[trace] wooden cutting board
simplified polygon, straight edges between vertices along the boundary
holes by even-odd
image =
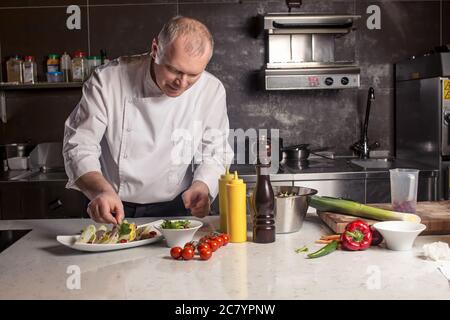
[[[421,233],[421,235],[432,234],[439,235],[446,234],[450,234],[450,200],[445,201],[428,202],[418,202],[417,205],[416,214],[421,217],[421,223],[425,224],[427,227],[425,231]],[[361,219],[365,221],[370,225],[380,221],[361,218],[357,217],[333,212],[327,212],[317,211],[318,214],[322,221],[332,229],[336,233],[342,233],[348,223],[356,219]],[[369,204],[369,205],[391,210],[391,204]]]

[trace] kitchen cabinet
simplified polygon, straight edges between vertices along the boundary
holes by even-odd
[[[16,182],[4,183],[0,185],[0,199],[1,203],[0,208],[2,214],[1,218],[5,220],[19,219],[66,218],[79,218],[86,217],[84,196],[78,191],[66,189],[65,182],[53,182]]]

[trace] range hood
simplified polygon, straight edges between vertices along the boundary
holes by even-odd
[[[268,43],[267,48],[267,62],[264,72],[265,90],[284,90],[356,88],[360,86],[360,68],[352,61],[335,61],[335,38],[349,33],[354,30],[354,23],[361,16],[351,15],[326,15],[290,13],[268,13],[264,18],[264,28],[267,32]]]

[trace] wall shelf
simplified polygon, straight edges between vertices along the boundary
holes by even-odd
[[[56,83],[42,82],[38,82],[33,84],[13,83],[0,82],[0,90],[13,90],[36,89],[44,89],[67,88],[77,88],[82,87],[83,83],[81,82],[64,82]]]
[[[6,91],[21,90],[44,89],[54,89],[81,88],[84,84],[81,82],[65,82],[55,83],[43,82],[39,82],[32,84],[14,83],[0,82],[0,116],[1,122],[5,124],[7,123],[6,100]]]

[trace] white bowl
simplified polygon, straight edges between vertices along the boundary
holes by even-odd
[[[201,221],[188,219],[170,219],[171,221],[186,220],[190,221],[191,228],[181,229],[168,229],[160,228],[164,220],[157,221],[154,226],[157,230],[161,232],[165,239],[168,247],[173,247],[177,246],[183,248],[186,243],[192,241],[194,235],[203,224]]]
[[[400,251],[404,251],[411,250],[413,245],[414,241],[419,234],[427,228],[424,224],[414,222],[406,221],[386,221],[384,222],[378,222],[373,225],[381,234],[385,239],[387,248],[391,250]]]

